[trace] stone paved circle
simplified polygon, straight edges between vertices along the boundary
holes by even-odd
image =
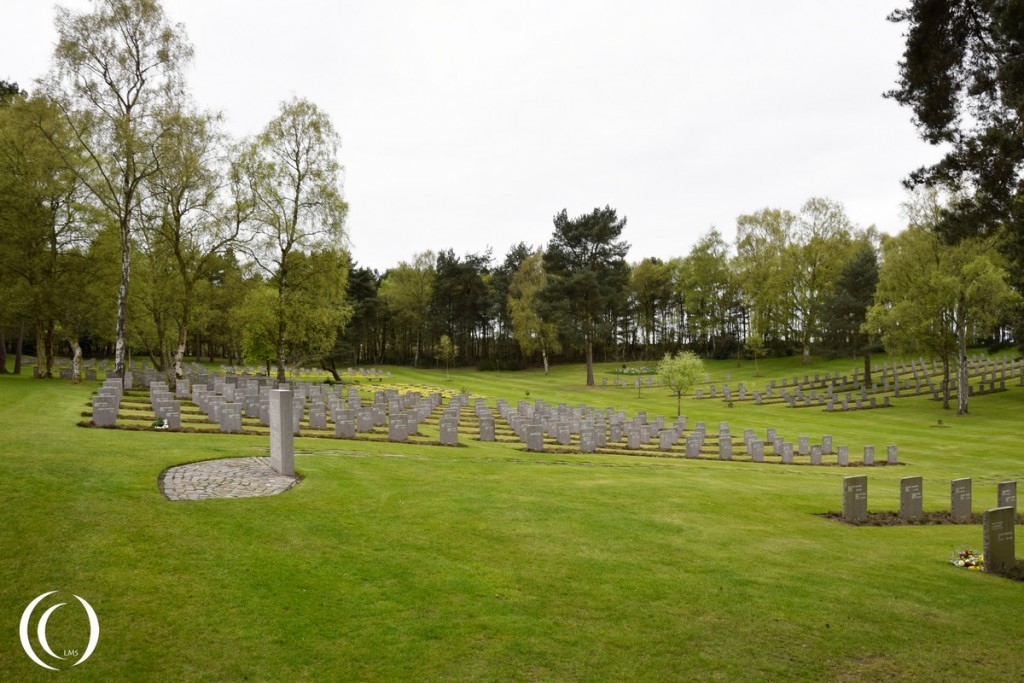
[[[279,474],[271,467],[269,457],[247,457],[211,460],[170,467],[159,476],[158,483],[161,491],[168,500],[197,500],[217,498],[239,498],[276,495],[289,489],[298,482],[299,478]]]

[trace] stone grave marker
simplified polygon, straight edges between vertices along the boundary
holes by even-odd
[[[749,445],[750,453],[752,462],[760,463],[764,463],[764,446],[763,442],[757,441],[752,441]]]
[[[865,446],[863,453],[863,461],[864,465],[869,465],[869,466],[874,464],[874,446]]]
[[[293,423],[293,392],[289,390],[272,390],[270,394],[270,461],[272,468],[280,474],[288,476],[294,476],[294,436],[292,427]]]
[[[865,521],[867,517],[867,501],[868,481],[866,475],[850,476],[843,478],[843,518],[848,521]]]
[[[695,458],[699,457],[701,445],[700,437],[696,435],[688,435],[686,438],[686,452],[685,454],[687,458]]]
[[[985,511],[983,519],[983,549],[985,561],[985,571],[990,572],[1000,572],[1012,568],[1015,564],[1015,510],[1011,507],[999,507]]]
[[[544,441],[543,426],[538,423],[532,423],[527,425],[526,429],[527,437],[527,447],[529,451],[540,452],[544,451]]]
[[[997,507],[1012,507],[1016,512],[1016,481],[1006,481],[997,483]]]
[[[569,445],[571,442],[571,432],[569,422],[557,422],[555,428],[555,436],[556,440],[559,445]]]
[[[913,521],[923,518],[923,484],[922,477],[916,476],[914,477],[905,477],[901,479],[900,488],[900,518],[907,521]]]
[[[719,437],[719,459],[724,460],[731,460],[732,456],[732,437],[727,434]]]
[[[451,446],[458,446],[458,427],[459,421],[456,416],[442,417],[439,424],[440,428],[440,441],[442,445]]]
[[[894,465],[898,464],[897,445],[887,445],[887,465]]]
[[[971,521],[972,511],[972,487],[970,477],[951,480],[951,513],[954,520],[961,523],[965,523]]]
[[[840,445],[837,449],[837,457],[838,465],[844,467],[849,465],[849,455],[848,446],[844,445]]]
[[[327,429],[326,405],[318,399],[312,401],[309,408],[309,425],[311,429],[315,429],[322,430]]]
[[[408,416],[398,413],[390,416],[388,424],[388,437],[389,441],[398,442],[407,442],[409,433]]]
[[[488,415],[480,418],[479,426],[480,432],[480,440],[493,442],[495,439],[495,422],[494,418]]]
[[[241,410],[241,403],[226,402],[221,405],[220,414],[220,431],[227,433],[241,433],[242,429]]]
[[[593,453],[596,449],[595,431],[593,427],[587,426],[581,427],[579,445],[581,453]]]
[[[339,438],[355,438],[355,419],[356,421],[355,411],[351,409],[343,409],[338,411],[335,423],[335,435]]]

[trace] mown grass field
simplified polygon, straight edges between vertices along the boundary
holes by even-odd
[[[852,527],[817,516],[840,508],[842,476],[868,473],[871,510],[897,510],[900,477],[923,475],[925,511],[949,509],[949,479],[972,477],[975,512],[994,506],[997,481],[1024,480],[1024,388],[972,399],[970,416],[958,418],[924,398],[896,399],[891,409],[847,413],[683,399],[683,412],[692,420],[729,421],[734,434],[774,426],[785,436],[832,434],[858,461],[862,445],[898,444],[902,466],[852,469],[601,455],[527,453],[520,445],[479,443],[463,436],[464,448],[299,438],[296,466],[304,480],[283,496],[169,503],[157,489],[157,476],[168,466],[197,460],[262,454],[262,437],[89,429],[76,426],[95,387],[0,375],[0,680],[262,681],[321,680],[436,681],[901,680],[1020,680],[1024,671],[1024,584],[948,565],[953,549],[982,544],[980,525]],[[563,401],[675,416],[675,399],[660,389],[585,388],[581,366],[551,372],[489,372],[394,369],[392,381],[466,390],[489,399]],[[60,673],[41,670],[22,652],[17,633],[22,611],[34,596],[56,589],[83,596],[96,608],[102,631],[98,649],[83,665]],[[849,360],[802,368],[794,358],[752,364],[709,363],[712,378],[762,386],[767,379],[855,367]],[[51,621],[50,645],[81,648],[82,623],[69,616]]]

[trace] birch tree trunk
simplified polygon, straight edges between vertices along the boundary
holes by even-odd
[[[81,383],[81,372],[82,350],[77,338],[72,338],[68,340],[73,352],[72,363],[72,379],[73,383]]]
[[[958,349],[957,354],[957,376],[958,386],[957,390],[958,416],[967,414],[969,393],[967,353],[966,294],[962,289],[958,296],[955,313],[955,325]]]

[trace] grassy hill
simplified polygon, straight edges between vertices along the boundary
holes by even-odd
[[[1024,478],[1024,391],[1015,380],[1010,391],[973,398],[970,415],[958,418],[923,397],[897,399],[890,409],[842,413],[684,398],[682,411],[692,420],[729,421],[734,433],[774,426],[788,437],[829,435],[859,456],[862,445],[898,444],[902,466],[851,469],[590,454],[528,453],[518,444],[484,444],[463,436],[464,448],[298,438],[296,466],[304,481],[282,496],[169,503],[156,488],[159,472],[181,462],[262,454],[268,445],[263,437],[89,429],[76,426],[95,386],[0,376],[0,634],[0,672],[6,680],[42,680],[51,675],[28,660],[15,635],[27,602],[44,591],[63,590],[85,597],[95,608],[103,630],[96,653],[71,674],[77,680],[377,680],[388,681],[755,680],[1015,680],[1024,669],[1024,584],[948,565],[953,550],[982,544],[980,525],[852,527],[818,516],[840,508],[843,475],[868,474],[871,510],[897,510],[900,477],[923,476],[925,510],[948,510],[950,478],[972,477],[975,512],[994,506],[997,482]],[[582,367],[558,367],[548,377],[534,371],[489,373],[392,368],[392,382],[465,390],[488,399],[561,401],[675,416],[675,399],[663,390],[582,386]],[[802,368],[796,359],[761,361],[759,378],[750,364],[710,363],[712,381],[762,386],[767,379],[854,368],[850,360]],[[82,623],[53,617],[48,637],[54,649],[77,646]]]

